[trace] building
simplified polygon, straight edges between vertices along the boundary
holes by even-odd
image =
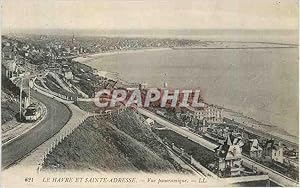
[[[164,117],[166,116],[166,111],[163,109],[159,109],[161,110],[156,110],[156,114],[157,114]]]
[[[61,65],[57,63],[54,63],[54,62],[50,64],[47,69],[48,71],[53,72],[59,74],[61,74],[62,70]]]
[[[80,45],[79,49],[79,53],[82,54],[83,53],[83,49]]]
[[[186,114],[190,119],[197,119],[205,123],[222,123],[223,121],[223,109],[218,108],[212,105],[205,105],[203,108],[197,109],[191,107],[187,107],[188,110]]]
[[[147,85],[149,85],[145,82],[144,82],[140,84],[139,83],[139,88],[140,90],[144,90],[147,89]]]
[[[174,112],[176,117],[179,119],[181,118],[181,113],[182,115],[181,108],[177,106],[177,107],[174,108]]]
[[[76,41],[74,34],[72,37],[72,43],[74,44]]]
[[[240,138],[236,138],[231,135],[228,135],[227,139],[225,140],[224,144],[220,144],[215,150],[217,154],[219,160],[218,161],[218,169],[221,176],[239,176],[243,168],[241,164],[242,155],[242,151],[241,147],[243,146],[243,142]]]
[[[150,118],[147,118],[145,121],[146,124],[150,126],[153,126],[155,122],[155,121]]]
[[[2,61],[2,67],[4,75],[8,78],[10,78],[16,75],[17,67],[16,61],[12,60],[5,60],[7,61]]]
[[[263,149],[261,148],[257,139],[250,139],[243,147],[243,152],[252,158],[259,159],[263,158],[262,157],[262,153]]]
[[[73,80],[74,77],[72,71],[69,70],[64,72],[64,77],[68,80]]]
[[[280,163],[284,163],[283,151],[283,147],[280,141],[277,145],[274,140],[268,140],[265,144],[263,150],[263,154],[265,158],[265,159],[275,161]]]
[[[98,70],[94,68],[93,68],[92,72],[93,74],[98,76]]]

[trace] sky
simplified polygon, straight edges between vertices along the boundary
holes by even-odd
[[[298,29],[298,0],[2,0],[2,27],[4,30],[9,28],[12,29]]]

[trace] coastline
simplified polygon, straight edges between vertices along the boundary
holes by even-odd
[[[185,46],[163,47],[159,47],[132,49],[124,49],[116,51],[111,51],[99,52],[87,55],[86,57],[84,56],[80,56],[73,59],[75,61],[82,63],[96,59],[100,57],[112,55],[125,54],[156,51],[173,50],[218,50],[247,49],[262,49],[283,48],[298,48],[298,45],[288,44],[279,43],[263,42],[244,42],[238,41],[240,42],[234,41],[202,41],[201,45],[189,46]]]
[[[299,144],[298,140],[299,138],[298,136],[292,135],[286,131],[274,125],[267,124],[257,120],[254,118],[241,113],[233,109],[225,107],[221,107],[224,109],[230,111],[231,115],[226,118],[233,117],[239,117],[238,120],[234,120],[238,123],[242,123],[244,126],[249,128],[249,129],[253,128],[260,132],[269,134],[274,136],[288,141],[294,144]],[[92,54],[90,54],[85,57],[81,56],[73,59],[73,61],[88,65],[89,66],[87,63],[93,60],[95,60],[104,56],[116,55],[121,54],[139,53],[142,52],[154,51],[175,50],[181,50],[196,49],[200,49],[198,48],[190,47],[188,48],[184,47],[180,48],[151,48],[137,49],[127,50],[113,51],[103,52]],[[112,72],[104,70],[98,70],[98,74],[105,77],[109,74],[115,74],[115,72]],[[126,80],[121,79],[123,78],[117,79],[122,82],[129,83],[131,83]],[[200,48],[203,49],[216,49],[214,48]],[[212,104],[217,106],[219,106],[216,104]],[[271,47],[266,47],[269,48]],[[243,122],[245,121],[246,123]]]
[[[296,136],[289,133],[283,129],[274,125],[264,123],[255,119],[255,118],[242,114],[241,113],[228,108],[225,109],[226,118],[231,119],[235,119],[233,120],[244,127],[248,127],[249,130],[254,130],[262,132],[262,134],[266,136],[270,136],[270,138],[275,138],[281,140],[285,140],[290,143],[298,145],[299,144],[298,139],[299,141],[299,137]]]
[[[171,48],[143,48],[141,49],[136,49],[124,50],[114,51],[100,52],[92,54],[86,55],[86,57],[82,56],[77,57],[71,60],[81,63],[86,63],[92,60],[100,58],[100,57],[113,55],[124,54],[137,53],[144,52],[159,51],[170,50],[174,50]]]

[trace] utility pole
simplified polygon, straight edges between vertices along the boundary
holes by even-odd
[[[28,105],[32,104],[30,102],[30,80],[29,78],[28,89],[29,87],[28,96]]]
[[[20,101],[19,105],[20,103],[20,107],[19,114],[20,120],[21,122],[22,116],[22,97],[23,83],[23,76],[21,80],[20,91]]]

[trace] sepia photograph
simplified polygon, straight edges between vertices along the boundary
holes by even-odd
[[[78,0],[1,0],[1,175],[0,186],[5,188],[62,187],[214,187],[299,187],[299,0]]]

